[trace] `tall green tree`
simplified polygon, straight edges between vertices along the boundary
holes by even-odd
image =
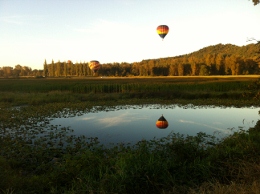
[[[61,75],[61,68],[62,70],[61,65],[60,59],[55,65],[56,65],[55,71],[55,75],[56,77],[60,77]]]
[[[53,76],[54,78],[55,74],[55,67],[54,60],[52,58],[51,71],[51,76]]]
[[[63,74],[66,78],[68,74],[68,66],[66,61],[64,61],[64,65]]]
[[[46,59],[45,58],[44,65],[44,70],[43,74],[45,74],[42,76],[47,77],[48,75],[48,67]]]
[[[10,67],[8,67],[10,66],[4,67],[2,68],[3,72],[5,78],[6,77],[12,76],[13,68],[14,67]]]
[[[14,71],[13,73],[15,77],[19,77],[21,74],[21,72],[23,68],[22,66],[18,64],[18,65],[15,66]]]

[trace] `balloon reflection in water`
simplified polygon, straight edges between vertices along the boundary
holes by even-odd
[[[157,120],[156,125],[157,127],[161,129],[164,129],[168,127],[168,122],[164,117],[163,115]]]

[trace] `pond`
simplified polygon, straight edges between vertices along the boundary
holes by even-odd
[[[193,136],[200,132],[203,132],[210,135],[214,135],[218,138],[222,138],[240,129],[244,129],[246,130],[250,127],[254,127],[259,118],[259,107],[245,107],[241,108],[229,107],[203,106],[198,106],[188,105],[184,106],[174,105],[163,105],[156,104],[152,105],[129,106],[105,107],[94,107],[89,112],[80,114],[74,117],[67,117],[55,118],[49,122],[52,125],[56,125],[60,127],[68,127],[74,130],[74,135],[83,135],[87,137],[97,137],[101,144],[106,145],[120,143],[127,143],[134,144],[139,141],[144,139],[147,140],[157,139],[168,136],[171,133],[179,133],[185,135],[189,135]],[[155,124],[161,115],[165,117],[169,124],[169,126],[165,129],[158,129]]]

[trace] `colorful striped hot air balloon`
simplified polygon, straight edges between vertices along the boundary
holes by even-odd
[[[99,70],[101,66],[99,62],[100,61],[93,60],[89,62],[89,68],[95,73]]]
[[[157,120],[156,125],[157,127],[161,129],[164,129],[168,127],[168,122],[164,117],[163,115]]]
[[[169,27],[166,25],[160,25],[157,27],[157,31],[158,35],[162,38],[162,41],[166,35],[167,35],[169,31]]]

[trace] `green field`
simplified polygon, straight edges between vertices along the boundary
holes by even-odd
[[[63,128],[57,131],[57,126],[53,126],[49,132],[45,128],[49,121],[47,118],[61,117],[65,110],[67,115],[74,116],[95,106],[101,107],[132,104],[183,104],[238,106],[259,106],[260,94],[260,81],[258,76],[217,76],[213,77],[170,77],[128,78],[92,77],[79,79],[73,78],[64,78],[50,79],[40,78],[0,79],[0,193],[178,193],[191,193],[196,194],[205,193],[259,193],[260,183],[260,122],[256,122],[255,128],[244,129],[220,141],[215,137],[200,133],[195,136],[184,137],[179,134],[171,134],[166,138],[158,140],[142,141],[133,146],[119,144],[112,148],[108,149],[99,144],[95,137],[79,137],[71,136],[69,129]]]

